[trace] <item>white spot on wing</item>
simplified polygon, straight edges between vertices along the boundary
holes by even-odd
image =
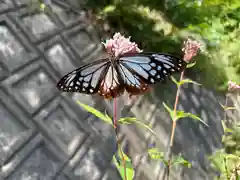
[[[88,83],[84,82],[83,85],[84,87],[88,87]]]
[[[156,63],[152,63],[150,64],[152,67],[156,67]]]
[[[157,71],[156,70],[152,70],[151,69],[150,74],[154,76],[155,74],[156,76]]]

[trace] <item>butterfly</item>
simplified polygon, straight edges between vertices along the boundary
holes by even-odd
[[[162,82],[174,72],[179,72],[186,67],[186,62],[179,58],[169,54],[161,53],[151,53],[141,52],[143,53],[129,54],[125,54],[119,57],[112,57],[100,59],[92,62],[88,64],[84,65],[77,69],[63,76],[57,84],[57,88],[61,91],[66,92],[78,92],[88,94],[95,94],[97,93],[107,99],[115,98],[121,95],[126,91],[131,95],[138,95],[143,93],[149,90],[150,85],[158,82]]]

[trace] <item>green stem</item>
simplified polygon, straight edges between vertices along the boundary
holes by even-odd
[[[169,180],[170,174],[171,161],[173,145],[174,141],[175,132],[177,123],[176,116],[177,108],[179,100],[180,93],[181,89],[181,85],[179,85],[177,89],[175,100],[174,107],[174,118],[173,120],[171,134],[170,141],[168,149],[167,158],[168,163],[167,167],[166,167],[164,172],[163,177],[162,179],[164,180],[165,178],[165,176],[167,176],[167,180]],[[184,72],[185,72],[184,70],[181,72],[180,81],[182,81],[184,77]]]
[[[116,137],[116,138],[118,149],[119,150],[123,165],[124,169],[124,180],[127,180],[126,165],[126,161],[123,154],[121,146],[120,140],[118,136],[117,125],[117,100],[118,99],[114,98],[114,105],[113,109],[114,107],[113,112],[114,110],[113,115],[114,122],[113,126],[114,124],[114,129]]]

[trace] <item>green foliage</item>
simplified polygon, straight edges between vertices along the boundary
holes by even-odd
[[[149,150],[148,148],[148,153],[149,157],[153,160],[157,160],[164,163],[165,166],[169,166],[169,162],[164,158],[164,153],[159,151],[157,148],[150,148]],[[187,166],[185,167],[191,168],[191,163],[185,159],[180,155],[176,156],[174,156],[172,157],[172,161],[171,166],[175,166],[180,165]]]
[[[122,164],[126,163],[126,174],[127,180],[133,180],[135,175],[135,172],[132,164],[130,158],[122,151],[124,150],[118,150],[116,154],[117,155],[113,156],[113,161],[119,172],[123,180],[124,178],[125,180],[124,170],[125,172],[124,165]],[[124,162],[123,159],[118,160],[121,162],[118,162],[116,157],[115,156],[116,156],[124,158]]]
[[[155,135],[157,134],[152,130],[150,126],[145,124],[140,121],[136,120],[136,118],[126,117],[124,118],[120,118],[118,121],[119,124],[134,124],[132,123],[139,124],[141,126],[145,127],[146,128],[152,133]]]
[[[229,127],[228,129],[224,129],[228,131],[228,134],[227,132],[223,135],[222,139],[222,143],[223,142],[226,153],[230,154],[234,154],[240,157],[240,125],[236,126],[231,129],[231,132],[229,132]]]
[[[122,32],[126,35],[131,36],[133,40],[139,44],[141,48],[146,51],[167,52],[175,53],[179,54],[180,52],[182,41],[189,35],[201,40],[206,49],[200,56],[195,58],[198,62],[190,72],[199,79],[198,81],[206,87],[214,88],[220,90],[226,90],[228,78],[234,81],[240,78],[240,53],[239,49],[240,45],[240,0],[205,0],[201,1],[183,0],[174,1],[152,0],[108,0],[100,1],[88,0],[88,4],[103,22],[108,22],[111,28],[111,33],[118,32]]]
[[[124,178],[125,168],[126,166],[126,171],[127,179],[129,180],[133,180],[135,172],[130,159],[121,149],[121,152],[118,146],[118,150],[116,154],[117,157],[124,158],[124,160],[120,158],[120,162],[117,161],[114,155],[112,159],[118,170],[123,180]],[[113,126],[112,121],[112,119],[106,114],[104,114],[101,112],[92,107],[82,103],[79,101],[77,101],[77,105],[78,104],[85,110],[91,113],[97,117],[101,120],[105,121],[104,122]],[[120,124],[127,124],[125,125],[134,124],[132,123],[138,124],[146,128],[152,133],[155,135],[156,135],[154,131],[147,125],[145,124],[133,117],[126,117],[124,118],[120,118],[117,122]],[[124,163],[126,163],[126,165],[124,168]]]
[[[171,77],[172,81],[179,87],[180,86],[187,83],[193,83],[191,84],[202,85],[192,80],[188,79],[184,79],[178,82],[172,75]]]
[[[189,168],[193,167],[192,166],[190,162],[185,159],[181,156],[180,155],[175,157],[174,156],[172,163],[172,165],[176,165],[180,164]]]
[[[99,111],[94,108],[84,104],[79,101],[76,102],[82,107],[82,108],[91,113],[94,114],[94,115],[102,120],[107,123],[113,125],[112,122],[111,118],[109,116],[105,115]]]
[[[168,112],[172,120],[175,121],[180,120],[178,119],[189,117],[193,119],[197,120],[201,122],[206,126],[208,126],[208,124],[207,124],[200,118],[198,116],[191,113],[187,113],[183,111],[176,111],[176,113],[173,111],[175,110],[173,110],[163,102],[163,105]]]
[[[228,180],[232,179],[233,176],[236,180],[238,179],[240,175],[239,171],[240,165],[240,126],[236,125],[232,128],[228,128],[223,120],[222,123],[224,131],[224,135],[222,136],[222,140],[224,148],[216,151],[209,158],[210,162],[211,160],[211,165],[216,171],[220,172],[220,177],[217,179],[223,180],[227,179]],[[234,107],[227,107],[222,105],[222,107],[226,110],[232,109]]]

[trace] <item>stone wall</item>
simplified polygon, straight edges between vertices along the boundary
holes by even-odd
[[[76,99],[93,106],[100,110],[112,111],[111,103],[104,101],[100,98],[80,94],[60,93],[55,86],[61,76],[86,62],[92,61],[101,55],[101,45],[95,29],[90,25],[86,24],[81,14],[81,8],[76,6],[80,2],[64,0],[52,1],[52,13],[43,13],[27,8],[28,0],[0,1],[0,124],[0,179],[17,180],[71,180],[120,179],[116,169],[109,163],[116,148],[114,134],[111,128],[76,105]],[[220,121],[224,115],[218,101],[224,101],[223,96],[198,86],[187,85],[181,93],[180,108],[198,115],[210,126],[206,127],[197,121],[186,119],[178,121],[174,153],[182,153],[184,157],[194,164],[192,169],[182,168],[178,169],[179,174],[173,173],[172,179],[205,179],[212,179],[206,156],[221,146],[221,138],[222,130]],[[121,134],[126,151],[132,158],[137,171],[136,180],[159,180],[163,169],[162,163],[149,161],[145,149],[154,142],[161,151],[166,151],[171,129],[171,120],[162,105],[163,101],[169,105],[173,105],[176,88],[170,83],[166,85],[156,85],[152,92],[138,97],[136,103],[125,107],[122,116],[130,115],[135,116],[139,119],[152,125],[157,136],[153,135],[141,127],[132,126],[121,126]],[[120,100],[120,107],[127,103],[123,96]]]
[[[81,109],[76,104],[76,100],[80,100],[85,103],[94,106],[99,104],[99,100],[95,100],[94,97],[86,96],[79,94],[69,94],[60,93],[56,88],[56,84],[60,77],[71,70],[78,67],[85,62],[93,60],[100,55],[102,49],[99,39],[95,30],[91,25],[87,25],[80,16],[81,12],[81,7],[77,13],[72,10],[75,5],[72,5],[72,1],[52,1],[52,12],[43,13],[36,10],[30,9],[25,5],[31,2],[27,0],[2,0],[0,4],[0,121],[0,179],[13,180],[69,180],[79,179],[84,180],[95,179],[116,179],[119,177],[116,170],[112,166],[110,162],[115,149],[115,139],[108,133],[112,133],[109,127],[105,126],[97,119]],[[104,105],[98,107],[104,110]]]

